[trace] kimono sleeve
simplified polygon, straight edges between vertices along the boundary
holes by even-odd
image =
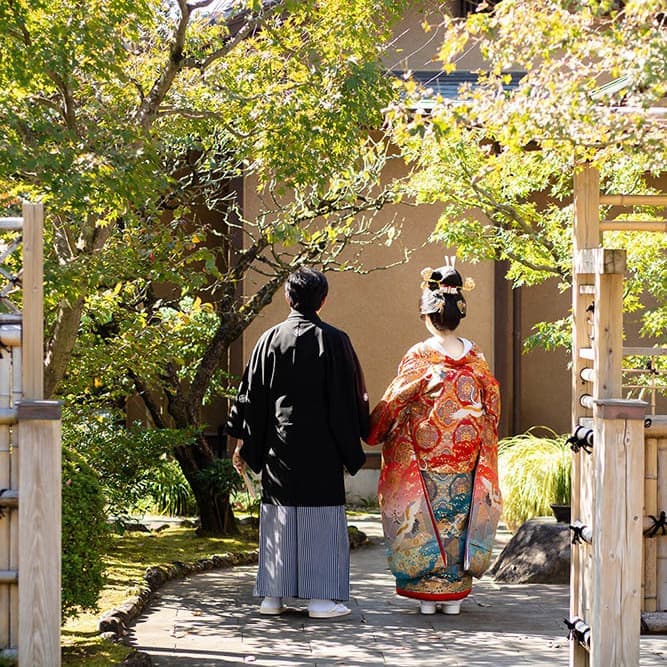
[[[347,471],[353,476],[367,460],[360,441],[368,433],[369,413],[368,397],[362,369],[349,337],[341,330],[327,329],[325,333],[325,346],[327,358],[327,385],[329,396],[329,421],[339,453]]]
[[[481,357],[476,371],[482,386],[482,401],[484,413],[482,417],[481,447],[475,471],[470,513],[464,551],[464,569],[477,578],[482,576],[490,564],[494,538],[502,509],[502,499],[498,474],[498,441],[497,432],[500,413],[500,397],[499,384],[492,374],[485,360]]]
[[[265,456],[268,414],[269,383],[271,359],[268,348],[268,337],[266,333],[258,342],[245,369],[236,398],[231,408],[226,425],[226,432],[233,437],[240,439],[243,443],[240,454],[252,470],[257,473],[261,472],[264,462]]]
[[[497,454],[498,426],[501,408],[501,400],[499,384],[493,375],[483,355],[479,353],[475,371],[481,385],[481,400],[483,409],[480,460],[481,464],[497,472]]]
[[[396,376],[388,386],[382,398],[372,411],[370,421],[370,430],[366,442],[370,445],[377,445],[389,439],[391,433],[402,420],[406,418],[409,407],[422,390],[424,383],[429,379],[428,368],[418,354],[409,351],[402,360]]]

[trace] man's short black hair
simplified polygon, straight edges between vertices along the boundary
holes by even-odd
[[[328,293],[328,281],[323,273],[314,269],[307,267],[301,267],[289,275],[285,285],[285,291],[290,307],[300,312],[312,313],[318,311],[322,305]]]

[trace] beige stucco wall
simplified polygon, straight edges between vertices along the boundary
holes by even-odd
[[[452,0],[441,2],[433,0],[425,0],[421,2],[415,2],[403,20],[398,22],[394,30],[395,40],[393,50],[383,61],[390,70],[405,71],[440,71],[441,67],[438,57],[443,41],[443,18],[448,11],[450,15],[455,15],[458,10],[459,2]],[[474,70],[480,67],[483,62],[477,48],[467,50],[457,62],[458,70]]]
[[[523,431],[533,426],[546,426],[561,434],[570,430],[570,414],[571,376],[569,367],[570,351],[562,349],[548,352],[542,349],[537,349],[521,354],[520,363],[519,397],[520,401],[518,432]],[[521,335],[523,339],[532,333],[532,328],[535,323],[563,318],[568,315],[571,303],[570,291],[560,292],[555,280],[541,285],[522,289]]]

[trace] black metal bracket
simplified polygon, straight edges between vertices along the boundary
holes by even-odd
[[[591,628],[586,624],[582,618],[578,617],[574,617],[573,620],[563,619],[569,631],[567,636],[571,640],[576,641],[583,646],[588,649],[590,648],[590,642]]]
[[[667,516],[665,511],[661,511],[659,517],[656,517],[652,515],[649,515],[649,518],[653,521],[653,525],[644,531],[644,535],[647,537],[655,537],[660,530],[662,535],[667,535]]]
[[[571,543],[573,544],[592,543],[592,532],[590,527],[580,521],[576,521],[569,526],[573,533]]]
[[[586,453],[591,454],[593,446],[593,436],[594,434],[593,429],[581,426],[577,426],[573,435],[566,440],[566,444],[569,444],[573,452],[576,453],[583,449]]]

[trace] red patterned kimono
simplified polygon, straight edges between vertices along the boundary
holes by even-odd
[[[480,350],[469,341],[462,339],[465,351],[461,358],[453,359],[442,350],[434,338],[411,347],[403,358],[397,374],[371,415],[371,430],[367,442],[372,445],[383,443],[383,459],[378,491],[390,568],[395,577],[397,594],[420,599],[438,601],[458,600],[468,595],[472,587],[472,576],[480,577],[488,567],[502,504],[497,471],[497,429],[500,407],[499,387]]]

